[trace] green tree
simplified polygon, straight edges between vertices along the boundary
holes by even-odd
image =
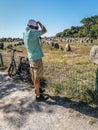
[[[97,38],[98,36],[98,24],[93,25],[91,26],[90,37],[93,37]]]
[[[80,22],[84,25],[85,29],[86,33],[85,31],[86,35],[88,34],[90,30],[90,26],[92,23],[92,22],[91,18],[87,17],[89,18],[83,18]]]
[[[91,16],[91,20],[93,25],[98,24],[98,16],[96,14],[95,16]]]
[[[63,32],[57,33],[57,37],[58,36],[66,37],[64,36],[69,37],[96,37],[94,38],[98,37],[98,17],[96,14],[95,16],[91,16],[91,17],[84,18],[80,21],[83,25],[79,27],[80,26],[71,26],[71,28],[69,29],[65,29]]]

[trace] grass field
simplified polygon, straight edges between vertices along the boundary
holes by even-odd
[[[43,50],[44,54],[43,60],[44,64],[44,74],[43,78],[41,82],[42,85],[47,85],[47,92],[53,94],[69,98],[76,101],[81,101],[89,103],[97,104],[98,96],[98,94],[96,90],[95,92],[96,82],[96,73],[97,65],[95,65],[92,63],[90,58],[89,55],[91,47],[96,43],[90,44],[84,43],[86,44],[74,43],[70,43],[70,44],[72,51],[68,52],[65,52],[64,49],[62,50],[58,50],[45,45],[42,45]],[[9,52],[9,51],[6,47],[9,43],[5,43],[5,49],[4,50],[0,50],[1,55],[2,54],[4,63],[4,67],[5,65],[7,69],[8,68],[10,61],[11,52]],[[21,50],[24,52],[22,53],[16,53],[15,57],[18,63],[18,56],[21,55],[27,57],[26,49],[25,49],[24,45],[20,45],[22,46],[17,46],[16,49]],[[63,42],[58,44],[63,47],[62,48],[65,48],[65,44],[67,44]],[[16,43],[12,43],[13,45]]]

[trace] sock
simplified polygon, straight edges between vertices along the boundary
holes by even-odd
[[[36,96],[38,98],[41,96]]]

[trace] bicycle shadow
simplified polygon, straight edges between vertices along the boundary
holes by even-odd
[[[9,77],[7,73],[3,73],[3,71],[0,75],[0,99],[1,99],[17,91],[24,91],[25,89],[29,90],[33,88],[34,88],[33,83],[32,83],[28,81],[29,82],[25,81],[24,81],[17,77],[13,78]],[[24,87],[23,88],[24,84],[28,84],[30,86],[28,87]]]
[[[0,111],[4,112],[3,113],[3,115],[5,122],[8,122],[10,128],[10,126],[12,126],[19,129],[19,128],[23,126],[27,119],[26,120],[25,114],[27,113],[31,113],[33,112],[31,103],[32,101],[30,96],[29,98],[29,92],[33,92],[32,91],[34,87],[34,86],[30,84],[28,86],[28,83],[21,81],[21,79],[14,78],[14,79],[9,77],[7,73],[1,72],[0,73]],[[26,107],[23,106],[27,105],[26,106]],[[1,112],[0,114],[1,116]]]

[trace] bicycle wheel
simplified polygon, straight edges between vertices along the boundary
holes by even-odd
[[[31,77],[30,68],[28,67],[23,67],[22,65],[21,70],[21,75],[23,80],[27,82],[32,82]]]
[[[11,77],[15,75],[16,74],[16,70],[15,66],[11,65],[10,66],[8,69],[8,75]]]

